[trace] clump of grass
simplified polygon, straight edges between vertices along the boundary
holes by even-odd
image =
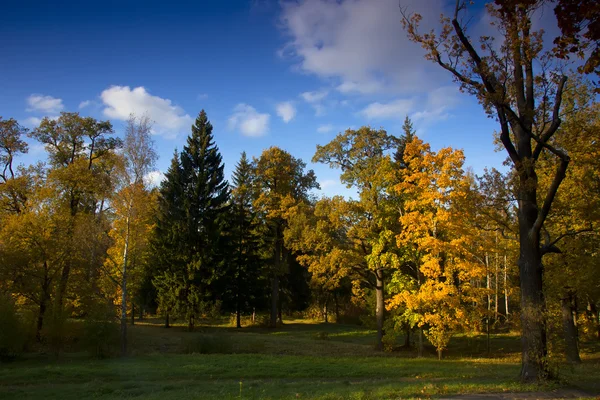
[[[324,331],[320,331],[313,334],[313,338],[316,340],[329,340],[329,333]]]
[[[221,336],[201,334],[185,339],[183,345],[183,352],[187,354],[233,354],[233,344],[231,340],[228,336]]]

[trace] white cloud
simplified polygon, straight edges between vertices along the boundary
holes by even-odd
[[[41,118],[35,117],[29,117],[24,120],[24,125],[28,127],[38,127],[41,122]]]
[[[340,185],[340,183],[338,180],[330,179],[325,179],[327,180],[320,181],[319,184],[322,190],[325,190]]]
[[[410,99],[400,99],[387,103],[383,103],[375,102],[370,104],[360,112],[364,116],[369,119],[381,119],[398,118],[402,119],[411,112],[414,106],[414,101]]]
[[[366,94],[387,91],[393,93],[403,93],[420,90],[425,86],[434,87],[437,77],[446,76],[433,65],[423,59],[423,51],[420,46],[409,41],[402,27],[398,0],[354,0],[342,1],[322,0],[282,1],[281,24],[289,39],[279,54],[299,62],[295,65],[300,71],[310,73],[326,80],[337,82],[337,90],[344,93],[356,92]],[[436,26],[444,4],[443,0],[412,1],[404,0],[401,5],[408,7],[409,11],[421,13],[424,27]]]
[[[143,87],[139,87],[132,89],[127,86],[112,86],[101,93],[100,97],[105,106],[103,111],[105,116],[115,119],[122,120],[127,120],[132,112],[137,115],[147,114],[154,123],[153,128],[156,133],[172,138],[182,131],[187,131],[194,120],[180,107],[173,104],[171,100],[152,95]]]
[[[257,137],[265,135],[268,132],[270,115],[267,113],[258,113],[254,107],[240,102],[234,109],[233,112],[228,121],[229,129],[231,130],[238,129],[243,135],[251,137]]]
[[[437,120],[442,120],[449,117],[451,109],[455,107],[460,101],[458,88],[452,86],[444,86],[433,90],[422,96],[416,96],[406,99],[399,99],[386,103],[375,102],[370,104],[359,113],[368,119],[396,119],[403,120],[407,115],[414,121],[418,121],[431,122]]]
[[[314,91],[309,91],[301,93],[300,96],[308,103],[317,103],[323,100],[329,94],[328,90],[324,90]]]
[[[156,187],[160,185],[160,183],[164,180],[165,176],[161,171],[156,170],[148,173],[144,176],[144,180],[145,184],[152,187]]]
[[[40,124],[41,123],[43,118],[33,117],[29,117],[24,120],[24,126],[31,128],[37,128]],[[58,120],[59,116],[48,116],[47,118],[54,121]]]
[[[459,92],[457,88],[452,86],[447,86],[445,87],[441,87],[428,93],[425,108],[414,113],[410,116],[414,121],[422,120],[428,122],[439,120],[444,120],[450,116],[450,110],[456,106],[460,100],[459,96]]]
[[[202,93],[197,95],[197,100],[203,100],[208,98],[209,97],[207,93]]]
[[[327,125],[321,125],[317,128],[317,132],[320,133],[326,133],[330,132],[334,129],[333,125],[329,124],[325,124]]]
[[[62,99],[50,96],[46,96],[39,94],[32,94],[27,98],[27,102],[29,106],[26,111],[35,112],[56,113],[61,111],[64,107]]]
[[[29,144],[29,154],[36,156],[38,156],[44,154],[46,150],[45,149],[45,145],[40,143],[32,143],[34,144]]]
[[[82,101],[79,105],[78,108],[81,109],[85,108],[91,105],[92,103],[92,101],[88,100],[84,100],[86,101]]]
[[[295,117],[296,113],[296,109],[292,103],[288,101],[289,102],[284,102],[277,104],[276,109],[277,115],[281,117],[284,122],[287,123],[293,119]]]
[[[322,103],[324,99],[329,95],[329,91],[325,89],[315,91],[309,91],[301,93],[300,96],[304,101],[311,105],[315,112],[315,116],[321,116],[325,115],[325,107]]]

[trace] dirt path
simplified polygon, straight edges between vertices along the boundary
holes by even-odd
[[[558,389],[558,390],[547,392],[537,392],[515,393],[499,393],[477,394],[459,395],[455,396],[443,397],[446,399],[454,399],[475,400],[479,399],[486,400],[509,400],[521,399],[525,400],[544,399],[600,399],[600,396],[595,396],[577,389]]]

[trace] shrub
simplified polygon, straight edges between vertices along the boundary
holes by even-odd
[[[320,331],[318,332],[316,332],[313,336],[314,339],[319,340],[329,340],[329,334],[328,332]]]
[[[233,344],[231,340],[228,336],[222,336],[199,334],[185,340],[183,346],[183,352],[189,354],[229,354],[233,353]]]
[[[116,318],[115,311],[112,306],[102,305],[95,305],[91,310],[86,317],[83,324],[83,328],[82,343],[85,349],[93,356],[99,358],[104,358],[112,356],[118,352],[120,341],[120,328]]]
[[[23,352],[26,342],[27,335],[24,324],[17,312],[15,305],[10,296],[6,295],[0,294],[0,361],[10,361],[17,357]]]

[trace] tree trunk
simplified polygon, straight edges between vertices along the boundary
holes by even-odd
[[[383,270],[380,269],[376,271],[376,309],[377,331],[377,337],[376,348],[379,350],[383,350],[384,321],[384,291]]]
[[[192,315],[190,315],[188,319],[188,330],[189,332],[193,332],[194,330],[194,316]]]
[[[328,298],[326,297],[323,310],[324,317],[325,323],[328,323]]]
[[[241,315],[239,293],[239,284],[238,286],[236,296],[236,328],[241,328]]]
[[[534,381],[543,380],[548,377],[546,324],[546,310],[543,289],[543,270],[539,240],[539,232],[536,232],[534,227],[538,212],[535,195],[535,186],[530,182],[521,182],[519,206],[520,254],[518,262],[520,275],[521,298],[522,348],[522,367],[520,375],[522,381]]]
[[[438,360],[442,360],[442,354],[443,350],[441,349],[437,349],[438,359]]]
[[[507,278],[507,257],[505,253],[504,258],[504,287],[505,307],[505,313],[506,321],[510,320],[509,319],[509,299],[508,295]]]
[[[333,292],[333,293],[335,309],[335,313],[336,323],[340,323],[340,322],[339,304],[336,291]]]
[[[411,329],[409,325],[407,325],[405,329],[405,342],[403,346],[403,347],[408,348],[410,348],[410,337]]]
[[[499,266],[498,253],[496,253],[495,260],[495,292],[494,307],[495,307],[494,311],[495,311],[494,315],[495,319],[494,318],[494,323],[497,323],[498,319],[499,309],[498,303],[499,297],[499,287],[498,280],[499,270]]]
[[[126,223],[126,229],[125,244],[123,254],[122,279],[121,288],[122,292],[121,313],[121,355],[126,357],[127,351],[127,324],[126,326],[127,318],[127,270],[128,250],[129,244],[130,224],[130,220],[128,215]]]
[[[277,315],[278,323],[282,325],[283,325],[282,312],[282,301],[281,290],[278,297],[277,311]]]
[[[135,323],[135,306],[133,302],[131,304],[131,325],[134,325]]]
[[[569,293],[565,298],[561,299],[562,316],[563,326],[566,348],[565,347],[566,358],[569,363],[579,364],[581,361],[579,353],[577,333],[575,324],[573,318],[573,302],[572,293]]]
[[[41,334],[43,326],[44,319],[47,307],[47,303],[50,298],[49,288],[50,284],[48,276],[48,272],[47,261],[44,261],[44,279],[42,283],[42,287],[39,304],[39,312],[37,320],[36,329],[36,341],[41,343]]]
[[[278,307],[279,299],[279,275],[281,267],[282,250],[280,240],[279,228],[276,228],[275,235],[276,233],[275,243],[274,260],[272,282],[271,303],[270,328],[276,328],[277,324]]]
[[[423,357],[424,348],[423,337],[423,328],[421,327],[418,332],[419,332],[418,337],[418,357],[421,358]]]
[[[170,328],[169,317],[169,312],[167,311],[165,315],[165,328]]]

